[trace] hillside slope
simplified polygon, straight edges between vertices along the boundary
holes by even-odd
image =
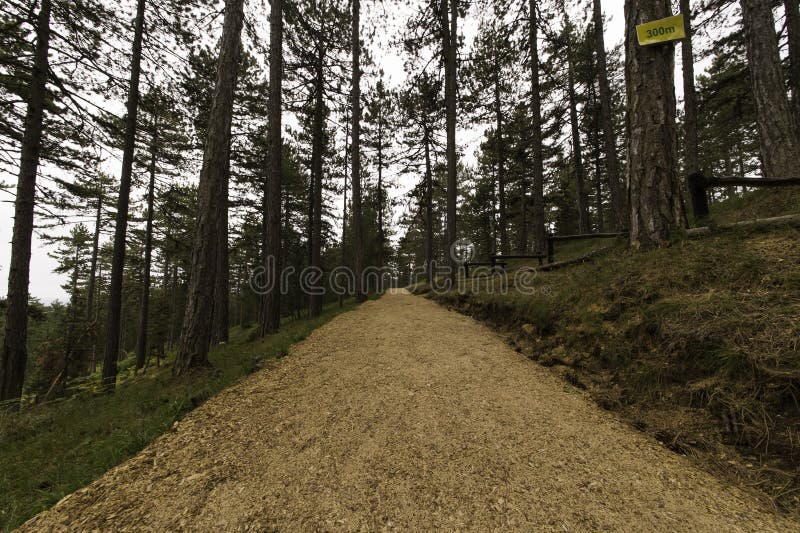
[[[429,296],[460,311],[486,320],[507,333],[517,350],[554,369],[572,384],[586,389],[601,406],[621,413],[635,426],[650,433],[676,452],[693,455],[709,468],[728,477],[759,486],[781,506],[796,512],[800,507],[800,230],[787,226],[767,231],[741,229],[681,242],[646,253],[633,253],[619,249],[580,265],[537,275],[533,283],[535,295],[522,295],[512,287],[503,295],[501,279],[468,284],[463,290]],[[738,218],[731,211],[728,220]]]

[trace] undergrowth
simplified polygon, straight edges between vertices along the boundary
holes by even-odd
[[[301,341],[313,330],[343,311],[352,309],[353,304],[347,304],[341,310],[337,305],[328,306],[319,318],[287,321],[279,333],[253,341],[253,329],[233,328],[229,343],[212,348],[210,355],[212,367],[181,378],[172,378],[170,358],[159,368],[151,367],[146,374],[132,377],[131,359],[123,361],[121,379],[115,394],[80,394],[60,401],[24,408],[18,413],[0,412],[0,531],[10,530],[43,509],[51,506],[68,494],[88,484],[109,469],[135,454],[169,429],[187,413],[219,391],[259,368],[265,360],[285,355],[292,344]]]

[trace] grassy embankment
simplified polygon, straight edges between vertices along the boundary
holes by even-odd
[[[213,367],[182,378],[171,377],[171,359],[159,368],[151,367],[145,375],[133,376],[132,357],[122,362],[118,387],[113,395],[79,394],[66,399],[23,409],[20,413],[0,413],[0,531],[9,530],[79,488],[86,485],[109,469],[135,454],[173,426],[175,422],[217,392],[259,368],[264,361],[285,355],[291,345],[304,339],[313,330],[340,313],[353,308],[355,304],[348,303],[341,309],[336,305],[328,306],[320,318],[287,321],[279,333],[257,340],[252,340],[253,329],[233,328],[230,343],[213,348],[209,357]]]
[[[800,229],[786,226],[768,230],[746,229],[719,232],[703,238],[680,241],[646,253],[633,253],[621,248],[582,264],[536,275],[534,295],[523,295],[512,289],[506,294],[499,294],[499,280],[481,282],[476,290],[428,296],[463,312],[485,320],[507,333],[517,350],[562,374],[571,390],[583,389],[603,407],[615,411],[677,452],[691,455],[713,471],[759,488],[784,509],[800,511]],[[721,223],[800,212],[800,190],[759,191],[715,207],[714,221]]]

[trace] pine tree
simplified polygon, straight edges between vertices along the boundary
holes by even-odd
[[[51,0],[42,0],[36,27],[35,57],[29,87],[29,96],[21,149],[16,198],[5,324],[5,332],[0,360],[0,401],[20,399],[23,388],[27,358],[28,290],[36,181],[43,136],[43,121],[49,66],[48,56],[49,52]]]
[[[787,94],[780,59],[772,9],[772,2],[768,0],[741,0],[743,25],[745,32],[752,89],[755,99],[762,159],[766,176],[771,177],[789,177],[793,175],[796,162],[800,159],[800,138]]]
[[[282,110],[283,50],[283,11],[282,0],[271,0],[270,25],[269,65],[270,73],[268,110],[269,114],[268,137],[269,165],[266,186],[264,191],[265,219],[265,241],[263,257],[268,277],[273,277],[274,285],[263,297],[260,330],[261,335],[277,331],[280,326],[280,316],[281,312],[280,293],[277,282],[282,263],[281,218],[282,201],[283,151],[281,124]]]
[[[595,42],[595,50],[597,57],[597,77],[599,84],[599,96],[607,175],[611,199],[612,217],[614,229],[618,231],[627,226],[627,211],[623,188],[620,177],[620,167],[617,149],[617,142],[614,128],[611,87],[608,78],[609,67],[605,48],[604,35],[604,29],[601,0],[593,0],[593,18]]]
[[[114,252],[110,281],[110,289],[106,330],[106,340],[102,376],[104,386],[109,390],[113,390],[116,384],[117,372],[117,363],[120,351],[120,326],[122,317],[123,279],[126,250],[126,233],[127,235],[129,201],[136,135],[139,98],[139,84],[141,69],[142,45],[146,0],[138,0],[132,47],[130,78],[127,98],[122,166],[116,209]]]
[[[674,85],[674,47],[671,43],[652,46],[639,46],[636,35],[636,25],[670,15],[669,3],[664,0],[626,0],[626,80],[628,100],[630,132],[627,169],[630,204],[630,239],[633,249],[641,249],[664,242],[685,226],[685,217],[680,199],[680,188],[678,176],[675,120],[676,108]]]
[[[187,300],[180,342],[173,369],[176,375],[183,374],[193,368],[207,365],[211,331],[219,231],[219,213],[218,200],[225,189],[230,149],[231,121],[236,80],[239,65],[240,37],[243,21],[243,0],[227,0],[218,67],[218,75],[211,109],[198,194],[198,213]]]

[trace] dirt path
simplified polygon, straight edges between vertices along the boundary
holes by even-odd
[[[289,356],[213,398],[144,451],[25,524],[22,529],[249,530],[354,530],[431,529],[488,531],[496,529],[555,530],[619,529],[632,530],[798,530],[799,525],[766,511],[751,495],[726,485],[601,410],[547,371],[516,353],[485,326],[424,299],[397,292],[337,318],[292,350]]]

